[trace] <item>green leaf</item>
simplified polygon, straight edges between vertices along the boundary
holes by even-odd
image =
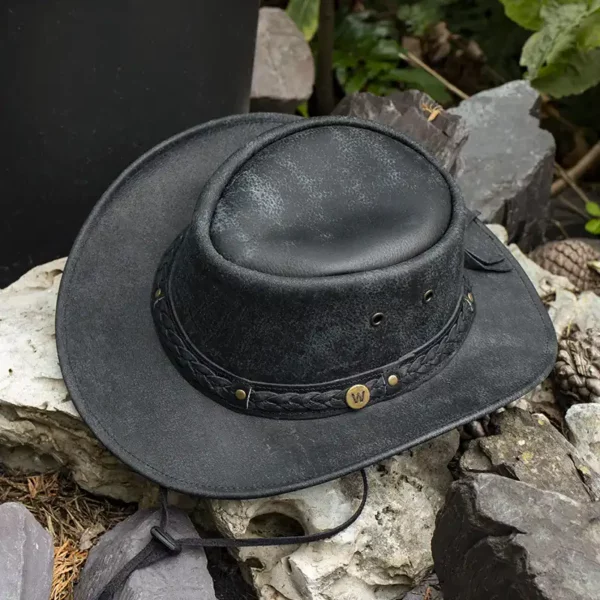
[[[595,50],[584,54],[574,51],[564,56],[564,62],[556,63],[543,68],[539,71],[539,75],[531,80],[532,85],[537,89],[556,98],[582,93],[588,89],[600,83],[600,49]]]
[[[444,7],[457,3],[460,0],[421,0],[411,4],[403,3],[398,9],[396,15],[398,19],[406,24],[411,33],[418,36],[424,35],[429,27],[438,23],[444,19]]]
[[[600,217],[600,206],[598,203],[594,202],[587,202],[586,205],[586,211],[593,217]]]
[[[542,22],[538,31],[530,37],[524,46],[520,63],[527,68],[527,77],[536,88],[557,98],[582,92],[600,82],[600,0],[541,0],[540,17]]]
[[[600,218],[596,218],[588,221],[585,226],[586,231],[594,235],[600,235]]]
[[[307,100],[299,105],[298,105],[296,109],[299,114],[304,117],[309,117],[308,104]]]
[[[363,68],[358,70],[349,78],[344,87],[345,93],[349,95],[356,92],[360,92],[364,87],[369,79],[369,72]]]
[[[500,0],[504,7],[506,15],[512,20],[524,28],[535,31],[539,30],[543,23],[540,13],[544,0]]]
[[[600,47],[600,10],[597,10],[584,19],[581,25],[577,40],[578,48],[584,51],[591,50]]]
[[[306,41],[310,41],[317,32],[319,20],[319,12],[320,0],[290,0],[286,12],[296,24],[305,37]]]

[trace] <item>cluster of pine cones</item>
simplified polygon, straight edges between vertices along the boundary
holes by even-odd
[[[600,331],[591,329],[584,332],[572,328],[559,341],[559,351],[554,373],[555,381],[561,391],[579,402],[600,402]],[[592,291],[600,295],[600,252],[582,240],[569,240],[546,243],[532,252],[530,258],[551,273],[567,277],[580,291]]]

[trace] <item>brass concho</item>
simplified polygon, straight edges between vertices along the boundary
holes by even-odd
[[[367,405],[370,399],[370,391],[366,386],[361,384],[357,384],[348,389],[346,396],[346,402],[348,406],[352,409],[357,410],[362,408]]]

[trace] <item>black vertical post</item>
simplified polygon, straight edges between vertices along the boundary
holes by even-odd
[[[67,253],[84,219],[111,181],[133,160],[164,138],[206,120],[248,110],[259,0],[0,0],[0,71],[2,91],[0,114],[0,288],[32,266]]]

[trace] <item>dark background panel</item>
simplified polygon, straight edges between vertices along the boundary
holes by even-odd
[[[176,0],[169,2],[151,0],[0,0],[0,73],[2,85],[2,105],[0,115],[0,287],[5,286],[32,266],[67,254],[78,231],[93,206],[114,178],[141,154],[168,136],[207,120],[248,110],[259,0]]]

